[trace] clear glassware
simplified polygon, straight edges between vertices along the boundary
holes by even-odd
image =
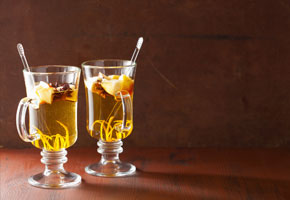
[[[28,181],[31,185],[42,188],[64,188],[78,186],[81,182],[81,176],[75,173],[67,172],[62,165],[67,162],[67,153],[66,149],[73,145],[77,139],[77,103],[80,74],[81,70],[77,67],[70,66],[48,65],[49,66],[30,67],[31,71],[23,70],[27,96],[21,100],[18,106],[16,117],[16,125],[20,138],[26,142],[31,142],[33,146],[43,150],[41,153],[42,157],[41,162],[46,165],[44,172],[30,177]],[[26,128],[25,121],[27,109],[29,107],[29,132]]]
[[[97,163],[86,166],[85,171],[89,174],[97,176],[112,177],[127,176],[135,173],[136,167],[129,163],[120,162],[119,155],[123,150],[122,145],[122,140],[130,135],[133,129],[133,97],[134,83],[136,67],[136,63],[126,60],[93,60],[82,63],[82,67],[85,85],[86,95],[86,128],[90,135],[98,140],[98,152],[102,155],[101,160]]]

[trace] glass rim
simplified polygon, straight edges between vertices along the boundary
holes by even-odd
[[[49,68],[47,67],[54,68],[69,68],[69,67],[73,68],[73,70],[61,72],[44,72],[28,71],[27,69],[23,69],[23,73],[32,74],[40,75],[44,75],[61,74],[68,74],[72,73],[71,74],[80,72],[81,70],[80,68],[76,66],[66,65],[41,65],[39,66],[31,66],[30,69],[43,68]]]
[[[115,59],[97,59],[95,60],[91,60],[85,61],[80,65],[84,68],[90,68],[105,69],[103,68],[110,69],[116,69],[120,68],[118,69],[127,68],[133,68],[137,66],[137,63],[135,62],[130,61],[132,60]],[[92,62],[96,62],[99,61],[112,61],[129,62],[131,63],[127,65],[113,66],[102,66],[87,64],[88,63]]]

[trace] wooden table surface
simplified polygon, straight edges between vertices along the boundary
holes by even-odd
[[[97,152],[96,148],[72,148],[68,150],[68,163],[64,165],[66,170],[80,174],[82,177],[82,183],[79,187],[67,189],[41,189],[30,186],[27,181],[28,177],[43,170],[43,166],[40,162],[40,151],[36,149],[0,149],[0,194],[1,200],[27,199],[31,200],[36,199],[47,199],[51,200],[58,199],[66,200],[79,199],[84,199],[88,200],[93,199],[162,199],[290,199],[290,149],[216,149],[212,148],[198,149],[183,149],[155,148],[151,149],[141,148],[125,148],[125,152],[121,154],[122,161],[129,161],[135,164],[138,170],[137,174],[133,176],[124,178],[103,178],[91,176],[84,172],[84,167],[89,164],[94,162],[100,158]]]

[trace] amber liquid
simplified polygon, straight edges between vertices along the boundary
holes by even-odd
[[[131,133],[133,129],[133,122],[131,119],[126,121],[126,126],[130,128],[127,130],[121,130],[123,119],[123,115],[122,104],[121,100],[116,100],[114,96],[108,94],[105,98],[98,94],[85,87],[86,91],[86,106],[87,112],[86,123],[86,127],[91,136],[99,140],[100,139],[105,142],[113,142],[128,137]],[[131,101],[133,95],[131,93]]]
[[[35,147],[49,151],[58,151],[69,147],[73,145],[77,139],[77,101],[69,100],[57,100],[52,102],[52,104],[40,104],[38,109],[30,107],[29,110],[29,115],[30,133],[36,132],[40,135],[40,139],[33,142],[32,143]]]

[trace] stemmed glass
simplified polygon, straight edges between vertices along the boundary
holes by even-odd
[[[90,135],[98,140],[98,152],[102,155],[101,160],[97,163],[86,166],[85,171],[89,174],[97,176],[113,177],[131,175],[136,171],[136,167],[129,163],[120,162],[119,155],[123,150],[122,145],[122,140],[129,136],[133,129],[133,92],[136,67],[136,63],[128,60],[93,60],[82,63],[82,67],[85,85],[86,95],[86,128]]]
[[[80,73],[80,69],[72,66],[49,65],[47,66],[31,67],[30,70],[26,69],[23,70],[27,96],[21,100],[18,106],[16,118],[17,129],[20,137],[26,142],[30,142],[37,148],[42,149],[41,153],[42,157],[41,162],[46,165],[44,172],[30,177],[27,181],[34,186],[44,188],[64,188],[76,186],[81,183],[81,177],[77,174],[68,172],[63,168],[63,164],[67,162],[67,153],[66,149],[73,145],[77,139],[77,103],[79,83]],[[29,131],[26,129],[25,118],[27,108],[29,108]]]

